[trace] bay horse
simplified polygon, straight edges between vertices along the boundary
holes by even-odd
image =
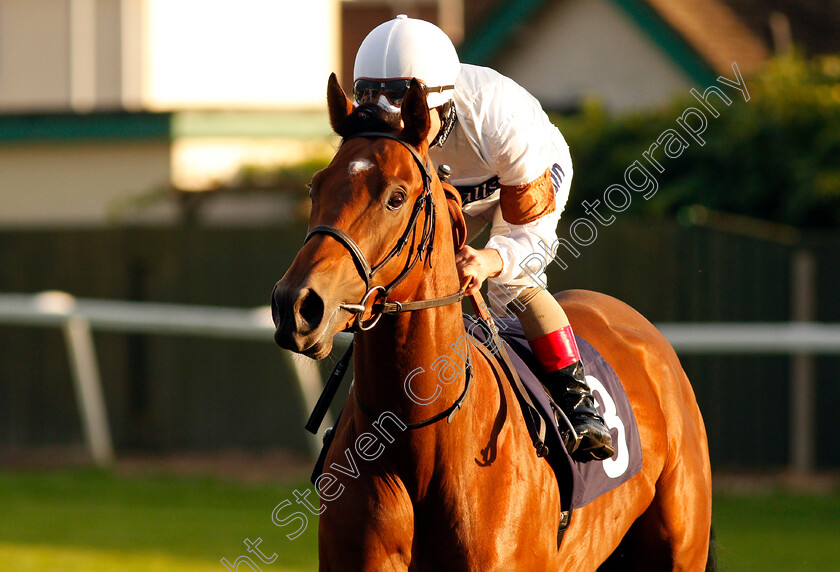
[[[453,246],[453,230],[443,188],[428,160],[429,111],[421,84],[413,80],[395,123],[352,105],[333,74],[327,88],[331,126],[343,140],[330,165],[314,176],[310,188],[312,207],[306,241],[271,296],[276,342],[282,347],[318,360],[330,354],[335,333],[354,327],[354,384],[327,454],[325,466],[344,467],[343,475],[315,483],[320,495],[319,556],[321,571],[428,570],[490,571],[593,570],[600,568],[638,570],[705,570],[710,553],[711,477],[706,434],[694,393],[672,347],[641,314],[614,298],[588,291],[567,291],[558,296],[577,334],[598,349],[622,381],[636,417],[642,443],[643,469],[626,483],[577,510],[558,549],[557,536],[561,502],[556,476],[546,461],[536,455],[511,385],[499,378],[487,357],[472,347],[468,362],[445,381],[430,368],[441,356],[450,355],[464,332]],[[376,427],[386,411],[409,427],[405,430]]]

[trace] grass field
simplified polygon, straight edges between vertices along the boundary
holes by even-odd
[[[295,527],[279,528],[271,523],[272,509],[285,499],[294,500],[293,489],[304,490],[304,482],[296,486],[250,485],[207,479],[172,477],[120,477],[98,470],[69,470],[65,471],[0,473],[0,571],[98,572],[103,571],[193,572],[224,571],[221,557],[233,564],[239,556],[247,555],[244,539],[263,539],[259,547],[269,559],[276,553],[277,559],[270,564],[260,563],[260,570],[281,572],[317,570],[315,520],[311,520],[304,534],[292,541],[283,536]],[[762,492],[718,494],[715,499],[715,520],[720,568],[726,571],[840,571],[840,493],[803,494],[766,490]],[[239,572],[250,572],[250,567],[242,565]]]
[[[243,540],[263,539],[259,547],[269,558],[276,553],[279,559],[263,570],[284,571],[301,571],[317,569],[316,522],[311,522],[305,533],[292,542],[283,535],[293,528],[282,529],[272,524],[271,515],[275,505],[292,496],[293,488],[267,485],[247,485],[216,480],[172,477],[117,477],[102,471],[77,470],[56,472],[0,474],[0,571],[100,571],[197,572],[226,570],[220,561],[223,557],[233,564],[240,555],[248,555]],[[249,571],[243,564],[239,572]]]
[[[735,494],[716,494],[713,507],[713,519],[717,540],[717,552],[721,570],[735,571],[790,572],[809,571],[840,572],[840,493],[836,490],[829,494],[809,494],[767,490],[759,492]]]

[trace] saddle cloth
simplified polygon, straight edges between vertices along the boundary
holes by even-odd
[[[546,445],[550,448],[547,459],[557,475],[562,499],[570,499],[568,507],[574,509],[582,507],[628,480],[641,470],[643,460],[637,423],[627,396],[615,372],[595,348],[582,338],[576,336],[588,382],[594,394],[598,412],[604,419],[611,433],[616,450],[614,457],[602,461],[578,462],[572,459],[562,442],[553,412],[539,378],[543,373],[540,363],[532,353],[518,320],[503,318],[494,320],[513,364],[531,398],[547,425]],[[464,315],[464,322],[469,331],[481,342],[487,342],[487,332],[476,324],[471,316]],[[524,409],[526,405],[520,397],[520,404]]]

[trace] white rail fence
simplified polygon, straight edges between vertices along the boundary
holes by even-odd
[[[39,327],[52,327],[62,329],[67,347],[76,397],[87,446],[95,463],[106,466],[112,461],[114,453],[91,330],[159,335],[176,335],[265,342],[271,342],[274,330],[268,306],[248,309],[100,300],[76,298],[64,292],[51,291],[37,294],[0,294],[0,324]],[[320,371],[312,360],[296,356],[289,352],[281,352],[293,371],[306,407],[311,411],[320,395],[322,384]],[[320,438],[308,434],[311,453],[316,455],[320,449]],[[346,346],[352,338],[341,334],[335,345]],[[325,425],[332,423],[329,414],[325,419]]]
[[[36,294],[0,294],[0,325],[62,328],[67,346],[72,376],[87,447],[96,463],[106,465],[112,461],[114,454],[93,339],[92,330],[159,335],[177,335],[271,342],[274,329],[268,307],[245,309],[136,302],[96,300],[76,298],[66,293],[53,291]],[[796,323],[729,323],[657,324],[660,330],[680,354],[783,354],[797,356],[797,364],[792,377],[791,434],[791,468],[799,473],[813,471],[814,457],[813,430],[815,403],[812,356],[816,354],[840,354],[840,324]],[[314,407],[322,387],[320,371],[313,361],[283,352],[293,370],[308,413]],[[311,435],[310,444],[313,455],[318,453],[320,438]],[[346,346],[352,338],[349,334],[339,334],[338,345]]]

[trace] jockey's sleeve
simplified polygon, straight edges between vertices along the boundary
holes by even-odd
[[[500,208],[505,221],[513,225],[523,225],[541,218],[555,210],[555,191],[551,176],[550,169],[546,169],[542,175],[534,180],[522,185],[512,186],[500,184]]]
[[[503,270],[493,280],[501,284],[505,284],[525,275],[522,265],[530,255],[536,253],[544,258],[550,258],[550,254],[545,251],[551,248],[557,239],[556,228],[559,216],[559,212],[552,212],[538,219],[522,225],[508,224],[509,232],[505,234],[494,234],[491,229],[491,236],[485,247],[494,249],[498,251],[503,263]],[[544,264],[548,265],[549,259]]]

